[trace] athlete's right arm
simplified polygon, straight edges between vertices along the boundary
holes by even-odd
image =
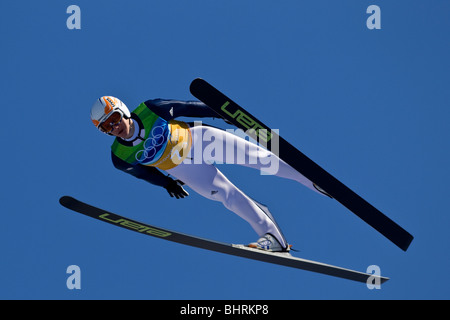
[[[146,166],[139,164],[134,166],[126,162],[115,155],[111,153],[112,160],[114,167],[126,173],[130,174],[139,179],[141,179],[155,185],[160,186],[166,189],[171,197],[175,196],[177,198],[183,198],[189,194],[180,186],[178,186],[177,181],[164,174],[156,168],[150,166]]]
[[[145,103],[149,109],[159,116],[167,121],[180,117],[208,118],[221,118],[218,114],[202,102],[196,101],[188,101],[161,99],[153,99],[145,101]]]

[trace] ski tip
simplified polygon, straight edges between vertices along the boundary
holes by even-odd
[[[195,78],[191,83],[191,84],[194,83],[205,82],[205,80],[199,77]]]
[[[201,85],[206,83],[207,82],[203,79],[201,78],[197,78],[193,80],[190,85],[190,90],[191,92],[195,91],[196,87],[201,86]]]
[[[73,197],[69,196],[62,196],[61,198],[60,196],[59,202],[62,206],[66,207],[72,202],[75,200]]]

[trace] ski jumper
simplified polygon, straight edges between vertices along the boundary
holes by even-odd
[[[212,163],[221,163],[238,164],[263,171],[270,161],[277,161],[277,171],[271,174],[299,182],[313,190],[320,193],[309,180],[271,152],[229,132],[209,126],[201,125],[194,126],[173,119],[179,117],[217,117],[216,113],[201,102],[156,99],[146,101],[138,106],[131,114],[135,127],[134,135],[130,139],[126,140],[117,137],[111,147],[113,164],[117,168],[138,178],[159,186],[165,187],[174,180],[161,172],[163,170],[183,182],[193,190],[206,198],[220,202],[227,208],[248,222],[258,235],[271,234],[279,241],[283,248],[287,248],[287,243],[273,217],[267,209],[249,197],[222,174]]]

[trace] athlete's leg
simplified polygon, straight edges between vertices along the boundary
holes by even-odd
[[[273,153],[253,143],[231,133],[217,128],[205,126],[193,127],[192,130],[197,136],[201,135],[203,143],[202,154],[203,161],[217,162],[222,163],[236,164],[257,169],[266,174],[272,174],[284,178],[296,181],[306,186],[312,190],[321,194],[324,194],[318,190],[313,183]]]

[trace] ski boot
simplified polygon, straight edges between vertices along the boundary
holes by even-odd
[[[255,242],[248,244],[248,247],[252,248],[259,249],[271,252],[289,252],[291,248],[291,245],[289,245],[285,248],[282,247],[280,243],[275,237],[270,234],[265,234],[264,236],[260,238]]]

